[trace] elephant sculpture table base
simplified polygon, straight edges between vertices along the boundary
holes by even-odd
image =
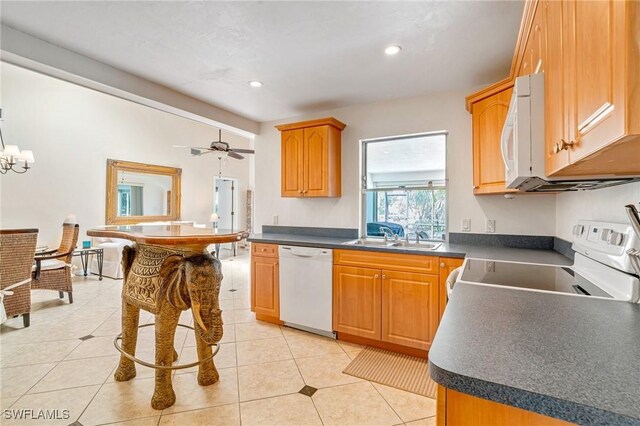
[[[182,367],[172,365],[178,356],[174,348],[174,337],[181,312],[191,308],[194,321],[194,329],[199,368],[198,383],[203,386],[212,385],[220,379],[214,363],[212,345],[217,345],[223,333],[221,312],[218,299],[222,276],[220,262],[205,251],[203,247],[165,246],[138,243],[131,246],[126,246],[123,251],[124,284],[122,294],[122,347],[118,349],[122,352],[119,365],[114,375],[116,381],[128,381],[136,376],[135,355],[140,309],[153,313],[155,317],[155,364],[142,363],[155,369],[155,387],[151,405],[154,409],[162,410],[174,404],[176,397],[172,385],[172,370]]]

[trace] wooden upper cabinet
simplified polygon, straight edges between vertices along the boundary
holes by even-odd
[[[333,282],[333,327],[335,331],[376,340],[381,340],[381,270],[373,269],[334,265]]]
[[[428,351],[435,336],[439,320],[439,279],[438,275],[431,275],[382,270],[382,341],[411,347]]]
[[[305,189],[304,196],[319,197],[328,196],[329,178],[328,162],[329,146],[329,126],[317,126],[304,129],[304,175]]]
[[[333,118],[315,120],[275,126],[281,131],[281,155],[282,159],[281,184],[281,197],[341,197],[341,132],[347,125]]]
[[[491,171],[487,170],[484,159],[476,157],[476,145],[481,141],[490,139],[485,130],[476,129],[476,105],[493,96],[518,76],[539,72],[544,73],[545,87],[545,144],[545,169],[547,176],[559,178],[582,178],[612,175],[640,175],[640,71],[640,45],[637,40],[640,29],[640,2],[611,0],[589,1],[567,0],[530,0],[525,3],[523,19],[509,77],[466,98],[467,109],[474,115],[474,167],[485,165],[474,172],[475,193],[499,192]]]
[[[545,29],[543,22],[543,12],[540,7],[536,11],[532,25],[531,31],[528,42],[528,48],[529,50],[528,54],[531,68],[530,74],[535,74],[544,72],[546,63]]]
[[[566,4],[560,1],[550,0],[544,0],[539,7],[541,8],[542,23],[545,28],[545,105],[545,169],[547,175],[552,175],[563,168],[570,164],[569,153],[566,149],[556,152],[556,144],[571,140],[568,132],[568,99],[570,92],[567,75],[567,42],[564,27],[567,23]]]
[[[303,168],[298,166],[303,163],[304,129],[295,129],[291,130],[283,131],[281,135],[281,142],[282,174],[281,189],[283,197],[294,197],[302,195],[303,187]]]
[[[640,174],[640,89],[640,46],[637,41],[640,30],[640,2],[629,1],[604,0],[600,1],[565,1],[564,10],[567,20],[565,27],[568,81],[571,87],[568,96],[569,132],[571,146],[566,147],[571,165],[559,171],[558,175],[593,175],[610,173],[627,174]]]
[[[475,195],[488,194],[504,194],[515,190],[507,190],[505,186],[505,172],[501,149],[501,137],[508,110],[512,92],[513,86],[509,84],[501,90],[472,104],[471,108],[472,116],[473,138],[473,189]]]

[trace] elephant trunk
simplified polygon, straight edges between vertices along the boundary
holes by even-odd
[[[209,345],[217,344],[223,336],[222,317],[220,309],[213,309],[207,310],[203,309],[197,304],[192,304],[192,313],[194,317],[194,326],[196,331],[203,341]]]

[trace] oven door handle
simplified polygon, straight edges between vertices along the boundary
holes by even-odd
[[[446,286],[447,298],[448,300],[450,296],[453,288],[454,283],[456,282],[459,275],[462,269],[462,267],[455,268],[457,269],[452,270],[446,280]]]

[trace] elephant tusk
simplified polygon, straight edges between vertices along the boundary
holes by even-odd
[[[207,329],[201,317],[200,308],[200,304],[198,303],[192,303],[192,312],[195,320],[202,330],[206,332],[208,330]]]

